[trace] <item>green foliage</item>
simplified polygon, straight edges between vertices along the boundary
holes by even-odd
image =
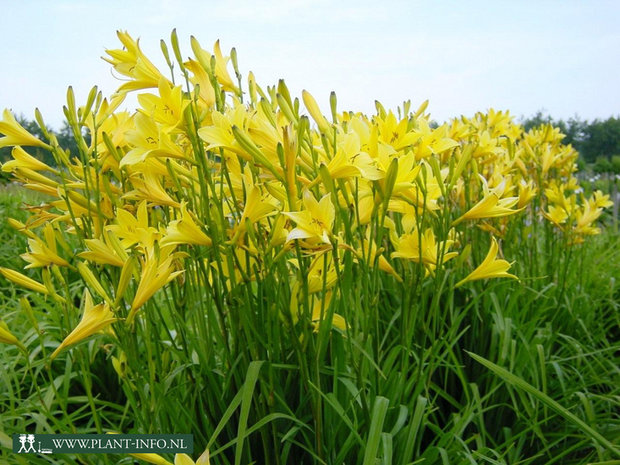
[[[602,156],[598,156],[600,157],[597,157],[593,167],[594,172],[599,173],[607,173],[611,171],[612,169],[612,164],[610,160],[606,157]]]
[[[596,120],[589,124],[584,131],[584,144],[582,149],[583,155],[587,161],[591,161],[595,159],[599,156],[603,156],[609,159],[612,155],[620,153],[620,118],[615,118],[611,117],[604,121]]]
[[[23,267],[24,263],[17,255],[15,251],[24,251],[26,244],[26,238],[22,235],[17,234],[7,223],[7,218],[13,218],[25,221],[27,215],[23,208],[28,203],[34,203],[38,196],[35,194],[26,190],[20,186],[12,185],[4,185],[0,184],[0,263],[4,266],[8,266]]]
[[[610,162],[611,166],[611,172],[615,174],[620,174],[620,155],[613,155]]]

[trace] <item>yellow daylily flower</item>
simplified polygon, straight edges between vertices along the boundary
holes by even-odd
[[[120,93],[141,89],[153,87],[157,87],[160,80],[163,76],[151,61],[144,55],[139,46],[139,40],[134,40],[127,32],[117,31],[117,35],[125,48],[123,49],[105,50],[109,57],[102,58],[112,65],[117,72],[132,79],[121,86],[118,91]]]
[[[386,144],[396,150],[401,150],[408,146],[411,146],[419,137],[409,129],[409,118],[402,118],[399,122],[394,114],[391,110],[383,117],[377,115],[375,122],[378,128],[380,141]]]
[[[254,185],[248,193],[242,215],[238,223],[234,227],[234,232],[230,243],[237,243],[243,237],[246,231],[261,220],[278,213],[278,201],[268,193],[263,194],[258,186]]]
[[[502,152],[502,148],[498,146],[498,142],[497,138],[492,138],[488,131],[482,131],[478,137],[478,143],[471,157],[477,158],[489,156],[493,159]]]
[[[96,119],[87,118],[86,125],[90,134],[97,136],[91,136],[91,143],[89,149],[98,155],[98,164],[100,168],[100,173],[104,173],[111,169],[118,173],[119,160],[117,158],[123,151],[112,154],[109,150],[105,142],[103,135],[105,133],[110,142],[112,147],[122,149],[128,145],[125,137],[128,131],[135,130],[135,125],[134,118],[126,111],[119,111],[110,115],[105,120],[101,114],[105,110],[100,109]],[[101,106],[107,106],[107,102],[105,99]]]
[[[49,145],[37,138],[31,134],[17,122],[15,118],[9,110],[5,109],[3,113],[3,119],[0,123],[0,134],[3,134],[5,137],[0,138],[0,148],[8,146],[37,146],[46,149],[52,149]]]
[[[171,86],[168,80],[161,78],[158,87],[159,95],[149,94],[138,94],[138,100],[142,108],[138,110],[146,116],[152,119],[168,128],[175,128],[183,122],[183,112],[189,103],[189,101],[183,97],[183,92],[181,86]]]
[[[132,322],[135,315],[141,306],[145,304],[157,291],[184,271],[173,271],[175,267],[173,263],[174,257],[171,253],[173,246],[162,247],[157,256],[153,249],[147,249],[147,255],[142,267],[141,277],[127,320],[128,324]]]
[[[458,252],[447,252],[454,241],[449,239],[438,243],[431,228],[427,228],[421,236],[415,228],[411,234],[404,234],[396,241],[395,245],[396,251],[391,254],[392,258],[402,258],[411,260],[424,265],[428,273],[433,273],[437,266],[444,263],[458,255]],[[439,254],[443,249],[445,252],[440,260]]]
[[[130,199],[145,200],[152,204],[164,206],[170,206],[176,208],[180,208],[180,203],[173,199],[161,183],[158,175],[154,170],[146,169],[131,175],[131,180],[134,190],[126,194],[126,198]]]
[[[29,154],[20,146],[15,146],[11,152],[13,159],[8,161],[2,165],[2,171],[7,172],[11,172],[18,168],[25,168],[34,171],[49,171],[57,174],[57,171],[48,166],[48,165]]]
[[[522,179],[519,184],[519,192],[517,208],[520,209],[528,205],[531,199],[535,197],[538,192],[538,190],[532,181],[526,182]]]
[[[472,219],[491,218],[511,215],[522,211],[524,207],[512,209],[519,201],[519,197],[511,197],[501,198],[504,192],[505,186],[504,181],[490,191],[486,185],[486,181],[483,177],[485,195],[480,201],[464,214],[451,224],[454,226],[465,220]]]
[[[244,158],[248,158],[248,156],[235,139],[232,128],[234,126],[241,128],[246,126],[245,122],[248,115],[245,107],[241,106],[236,106],[238,107],[229,109],[222,113],[214,111],[210,114],[213,124],[202,127],[198,130],[198,136],[208,144],[206,150],[212,150],[220,147],[230,150]]]
[[[348,157],[346,153],[342,151],[338,151],[335,156],[331,159],[327,165],[327,169],[332,179],[336,179],[353,177],[357,177],[361,176],[364,165],[371,166],[373,162],[369,155],[365,153],[360,153],[355,158],[351,157]],[[362,168],[357,163],[362,162]],[[317,178],[318,181],[321,178]]]
[[[151,157],[180,159],[183,160],[187,159],[182,147],[173,140],[173,135],[170,134],[171,127],[164,127],[149,116],[142,113],[137,113],[134,118],[135,129],[131,129],[126,132],[125,136],[127,143],[133,148],[120,159],[119,167],[132,166],[143,162]]]
[[[208,246],[212,245],[212,241],[195,222],[192,216],[187,210],[187,206],[184,201],[181,205],[181,218],[170,222],[165,233],[160,241],[160,245],[163,247],[168,245],[187,244]]]
[[[427,158],[434,154],[440,155],[444,153],[448,153],[453,148],[458,146],[458,142],[446,136],[449,127],[445,124],[435,129],[431,129],[425,116],[416,119],[417,128],[412,131],[416,138],[415,151],[415,155],[418,160]]]
[[[593,195],[591,199],[593,203],[596,208],[607,208],[613,206],[613,203],[610,199],[610,194],[604,194],[599,189],[593,193]]]
[[[600,229],[591,225],[601,216],[603,209],[601,208],[597,208],[595,201],[591,198],[592,204],[590,201],[586,201],[582,208],[576,211],[575,218],[576,216],[576,224],[574,230],[577,234],[591,235],[600,234]]]
[[[416,180],[420,172],[422,165],[417,161],[413,152],[409,152],[398,157],[398,168],[393,188],[392,194],[395,195],[401,193],[405,193],[410,190],[415,189]],[[387,172],[394,157],[385,153],[380,153],[377,158],[378,166],[385,172]]]
[[[49,222],[44,228],[44,232],[45,242],[36,236],[28,239],[29,248],[29,252],[20,255],[22,259],[30,263],[25,268],[43,267],[52,265],[65,266],[71,266],[68,262],[59,256],[57,252],[55,233],[53,228]]]
[[[287,242],[296,239],[309,239],[316,240],[330,245],[331,228],[332,229],[335,217],[335,210],[330,198],[329,194],[324,195],[318,203],[312,193],[307,190],[304,194],[303,202],[306,210],[298,212],[283,212],[283,214],[295,222],[297,226],[289,234],[287,238]]]
[[[262,194],[259,188],[255,185],[248,194],[240,223],[243,223],[246,219],[253,223],[255,223],[267,217],[277,213],[277,202],[270,194]]]
[[[565,208],[560,206],[560,207],[552,205],[548,206],[548,211],[542,211],[543,216],[550,221],[556,226],[561,229],[563,224],[565,223],[569,216]]]
[[[504,259],[497,259],[497,255],[499,247],[496,239],[493,236],[491,245],[488,254],[480,265],[465,278],[457,283],[455,287],[459,287],[469,281],[484,279],[504,277],[516,279],[519,280],[517,276],[507,273],[508,270],[512,265]]]
[[[128,211],[124,209],[117,210],[117,224],[109,225],[105,228],[112,232],[121,239],[121,243],[124,248],[128,248],[137,243],[147,247],[151,247],[158,236],[158,231],[154,228],[149,226],[149,222],[147,205],[147,201],[143,200],[139,205],[135,217]]]
[[[236,85],[234,84],[230,75],[227,69],[227,64],[231,57],[224,57],[221,51],[220,45],[220,41],[218,39],[214,45],[215,63],[216,63],[214,72],[217,79],[224,91],[229,91],[240,95],[240,92]]]
[[[368,180],[378,180],[385,177],[385,172],[377,167],[376,163],[369,154],[362,150],[359,135],[353,131],[344,135],[339,139],[338,146],[335,156],[328,162],[327,169],[332,179],[352,177],[361,177]]]
[[[551,182],[549,187],[544,190],[544,193],[549,202],[565,208],[569,207],[568,199],[565,196],[565,186],[559,184],[555,182]]]
[[[112,323],[118,320],[107,303],[101,303],[97,305],[93,305],[92,298],[87,288],[84,292],[83,302],[84,312],[81,320],[71,333],[66,337],[58,347],[51,355],[50,359],[52,360],[65,348],[101,331]]]
[[[29,239],[28,242],[30,251],[20,255],[21,258],[29,263],[25,268],[45,267],[53,265],[64,266],[71,266],[68,262],[60,257],[44,244],[39,238],[35,239]]]
[[[194,74],[189,80],[194,84],[195,88],[199,88],[199,100],[205,107],[210,108],[214,106],[216,101],[214,90],[207,73],[201,65],[196,61],[191,59],[183,65]]]
[[[103,265],[109,264],[110,265],[119,267],[123,267],[127,258],[127,253],[123,250],[122,245],[119,244],[120,249],[118,250],[109,243],[108,234],[112,234],[111,232],[105,233],[104,231],[103,239],[86,239],[85,242],[89,250],[79,253],[78,256],[88,261]],[[122,256],[118,254],[122,251]]]

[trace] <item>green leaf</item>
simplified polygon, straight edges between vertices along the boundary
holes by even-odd
[[[369,432],[364,456],[363,465],[374,465],[382,435],[381,436],[383,425],[389,404],[389,400],[385,397],[377,396],[373,407]]]
[[[241,409],[237,434],[238,438],[245,438],[248,418],[254,390],[258,377],[259,371],[264,361],[254,361],[249,364],[244,385],[241,391],[242,395],[241,405]],[[235,465],[240,465],[241,463],[244,440],[239,440],[236,445],[235,458]]]
[[[496,374],[506,382],[532,395],[560,415],[578,426],[595,441],[612,453],[615,457],[620,457],[620,451],[608,440],[582,420],[554,400],[525,381],[502,367],[476,354],[466,351],[471,357]]]

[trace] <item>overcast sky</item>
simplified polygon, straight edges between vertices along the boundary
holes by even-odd
[[[235,46],[244,78],[251,69],[263,88],[284,78],[295,97],[304,89],[309,90],[327,113],[330,90],[336,90],[340,110],[357,110],[373,113],[375,98],[391,109],[410,98],[415,107],[428,98],[430,115],[438,121],[491,108],[509,109],[514,116],[529,116],[542,109],[555,118],[568,118],[577,114],[583,119],[603,119],[620,114],[620,1],[396,1],[258,0],[228,1],[154,0],[150,1],[86,0],[0,0],[0,109],[6,107],[31,119],[37,106],[52,127],[60,127],[67,86],[73,85],[79,103],[84,103],[91,86],[96,85],[109,96],[120,83],[110,74],[110,65],[100,59],[106,49],[120,48],[115,31],[121,29],[140,39],[141,47],[158,66],[163,63],[158,40],[169,40],[171,30],[176,27],[185,57],[190,55],[189,35],[194,35],[208,51],[219,38],[225,54]]]

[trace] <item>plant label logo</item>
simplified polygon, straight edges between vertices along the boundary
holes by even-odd
[[[20,446],[16,453],[30,453],[49,454],[53,451],[51,449],[41,448],[41,441],[38,442],[38,447],[35,448],[35,441],[36,439],[34,434],[20,434],[18,439]]]

